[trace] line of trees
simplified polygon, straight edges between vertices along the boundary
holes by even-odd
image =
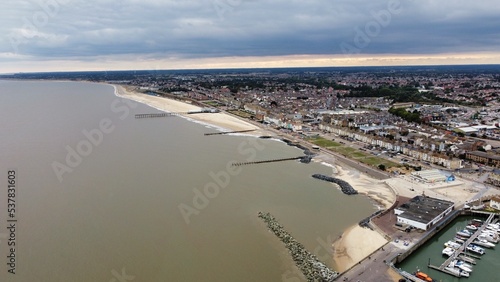
[[[401,118],[409,122],[421,123],[420,113],[417,111],[409,112],[405,110],[407,109],[401,108],[397,108],[391,107],[388,112]]]

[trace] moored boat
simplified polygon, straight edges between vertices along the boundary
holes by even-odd
[[[442,254],[448,256],[448,257],[452,256],[455,252],[455,249],[448,247],[447,247],[443,249]]]
[[[490,242],[485,239],[481,239],[478,237],[479,238],[475,239],[473,243],[480,246],[488,248],[494,248],[495,246],[496,245]]]
[[[462,270],[470,273],[471,271],[472,273],[472,266],[462,261],[458,260],[456,260],[455,263],[456,267],[457,267]]]
[[[415,274],[416,277],[425,281],[429,282],[433,282],[434,280],[428,275],[427,274],[420,271],[417,271]]]
[[[465,229],[462,230],[458,232],[457,231],[457,235],[464,237],[468,237],[467,238],[471,236],[473,233]]]
[[[444,269],[446,270],[455,275],[455,276],[468,277],[470,276],[469,272],[464,271],[459,268],[455,265],[455,261],[453,261]]]
[[[471,244],[465,248],[467,249],[467,250],[474,253],[482,255],[485,253],[483,248],[480,247],[476,245],[472,244]]]
[[[466,228],[467,229],[474,231],[479,230],[477,229],[479,228],[474,225],[467,225]]]
[[[455,242],[456,242],[460,244],[464,244],[465,242],[466,241],[462,238],[460,237],[456,237],[454,238]]]
[[[459,243],[455,242],[454,242],[450,240],[450,241],[445,242],[444,245],[446,247],[452,248],[455,249],[455,250],[460,248],[462,246]]]

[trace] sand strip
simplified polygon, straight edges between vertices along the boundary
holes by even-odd
[[[145,104],[161,111],[173,113],[183,113],[191,111],[196,111],[201,109],[200,107],[187,103],[166,98],[144,94],[144,93],[135,92],[132,87],[130,87],[119,85],[112,85],[115,89],[115,95],[141,103]],[[257,131],[247,133],[253,135],[265,135],[266,133],[258,127],[228,114],[224,113],[206,113],[202,114],[181,114],[182,117],[207,125],[214,126],[223,131],[232,131],[255,130]]]

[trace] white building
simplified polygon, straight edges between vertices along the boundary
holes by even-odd
[[[495,197],[490,200],[490,207],[497,210],[500,210],[500,199],[499,197]]]
[[[451,212],[454,208],[454,203],[449,201],[429,197],[423,196],[416,196],[407,202],[394,209],[394,211],[397,216],[397,222],[400,224],[406,224],[422,230],[427,230],[433,226]]]

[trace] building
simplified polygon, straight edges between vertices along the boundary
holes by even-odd
[[[449,201],[429,197],[423,196],[416,196],[407,202],[394,209],[394,211],[397,216],[397,223],[404,225],[406,224],[418,229],[427,230],[433,226],[451,212],[454,208],[454,203]]]
[[[454,177],[453,180],[450,179],[438,170],[437,169],[433,169],[431,170],[427,170],[412,172],[411,174],[418,179],[422,180],[427,183],[444,182],[449,180],[451,181],[455,181]]]
[[[500,167],[500,156],[498,155],[493,154],[479,151],[474,151],[472,152],[467,152],[466,155],[466,159],[472,160],[472,161],[480,163],[494,167]]]
[[[500,210],[500,197],[493,197],[490,201],[490,207],[497,210]]]

